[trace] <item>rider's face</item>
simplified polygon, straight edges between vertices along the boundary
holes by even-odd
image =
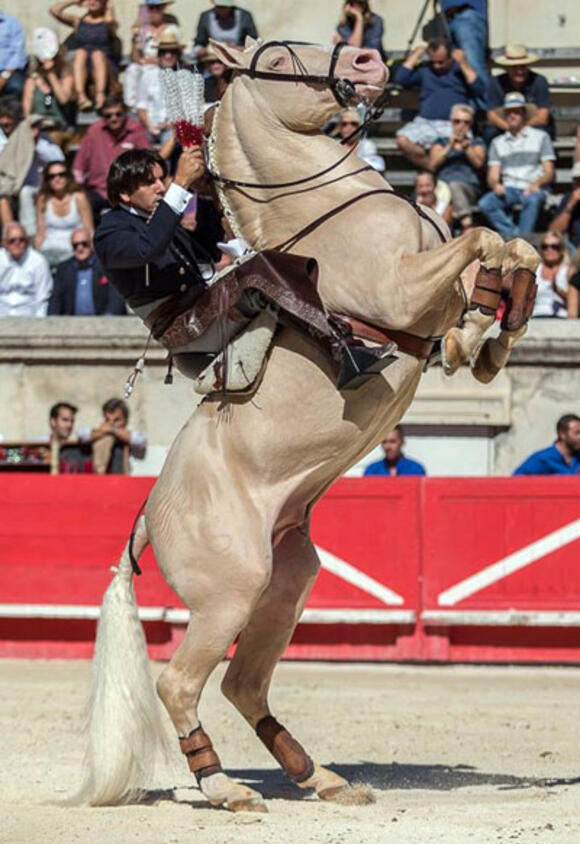
[[[130,194],[121,194],[121,200],[132,208],[148,215],[154,211],[166,192],[167,186],[164,174],[160,165],[156,163],[153,168],[151,179],[148,183],[139,187]]]

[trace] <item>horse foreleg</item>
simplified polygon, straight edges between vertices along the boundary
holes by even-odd
[[[345,779],[315,763],[302,746],[272,715],[268,703],[268,693],[273,673],[291,638],[319,570],[318,556],[305,528],[294,528],[286,534],[274,552],[274,566],[271,580],[240,639],[234,656],[222,683],[222,691],[255,730],[260,739],[285,772],[302,789],[314,788],[321,799],[360,803],[372,801],[368,789],[353,789]]]
[[[516,238],[506,244],[506,256],[502,266],[502,275],[512,275],[512,283],[505,314],[502,320],[500,335],[496,338],[490,338],[485,341],[474,358],[472,365],[473,375],[483,383],[489,383],[507,363],[511,351],[518,341],[526,332],[528,323],[532,313],[537,289],[535,275],[540,259],[535,249],[522,239]]]
[[[192,613],[184,640],[157,681],[157,691],[167,710],[177,731],[181,748],[202,792],[212,805],[224,807],[233,811],[267,811],[261,794],[235,781],[225,774],[208,735],[198,720],[199,699],[208,677],[223,658],[240,630],[245,627],[256,603],[269,580],[271,563],[268,553],[256,546],[250,549],[246,543],[242,557],[225,553],[204,559],[176,560],[174,556],[169,561],[156,551],[164,572],[179,595]]]

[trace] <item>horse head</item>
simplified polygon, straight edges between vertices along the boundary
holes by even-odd
[[[211,41],[213,52],[234,72],[233,85],[251,86],[252,98],[259,101],[262,109],[268,111],[290,130],[301,132],[322,128],[333,114],[342,108],[362,102],[370,105],[383,93],[388,77],[388,71],[377,50],[352,47],[342,43],[331,49],[312,44],[274,41],[260,43],[248,38],[245,49]]]

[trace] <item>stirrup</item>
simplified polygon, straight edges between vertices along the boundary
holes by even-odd
[[[341,359],[339,373],[337,379],[337,388],[341,390],[356,389],[364,383],[371,377],[378,374],[397,359],[395,353],[398,347],[396,343],[392,342],[385,345],[372,347],[345,344],[341,350]]]

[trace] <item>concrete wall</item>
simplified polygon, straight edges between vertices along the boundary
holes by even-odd
[[[408,433],[407,453],[424,461],[430,474],[453,475],[509,474],[528,453],[552,442],[556,419],[565,412],[580,412],[580,321],[540,320],[533,322],[527,336],[515,350],[511,365],[486,387],[477,383],[466,368],[449,380],[438,366],[424,374],[415,402],[404,420]],[[108,398],[122,395],[126,378],[142,352],[147,333],[137,318],[71,318],[54,317],[43,319],[0,319],[0,435],[6,440],[35,439],[48,432],[48,408],[58,400],[67,400],[79,406],[78,426],[93,426],[101,417],[100,405]],[[135,464],[136,474],[158,473],[172,440],[198,401],[189,383],[176,372],[173,386],[164,386],[165,352],[156,346],[149,354],[146,369],[130,401],[132,425],[146,433],[150,446],[147,461]],[[361,474],[365,463],[380,456],[380,449],[349,474]]]
[[[535,47],[568,46],[579,46],[577,19],[577,0],[489,0],[491,46],[500,46],[509,41],[522,42]],[[328,44],[341,8],[341,0],[318,0],[314,3],[301,0],[240,0],[239,5],[252,11],[262,36],[315,41]],[[423,5],[423,0],[372,0],[372,8],[384,17],[386,30],[385,47],[389,50],[404,48]],[[36,26],[56,26],[63,36],[70,30],[60,26],[49,16],[47,0],[19,0],[18,4],[6,4],[4,9],[18,15],[29,35]],[[188,43],[192,39],[200,12],[210,7],[210,3],[191,0],[177,0],[171,8],[182,24],[183,34]],[[121,24],[121,36],[128,51],[130,27],[137,16],[138,4],[135,0],[117,0],[115,4],[116,14]]]

